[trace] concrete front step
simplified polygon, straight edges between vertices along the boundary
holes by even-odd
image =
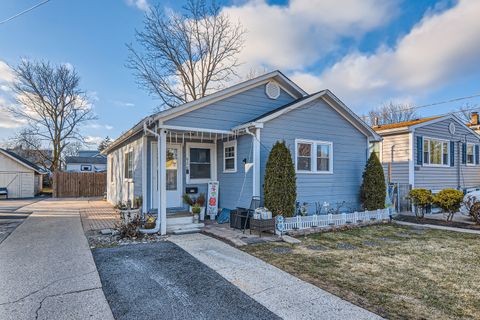
[[[167,215],[167,226],[170,225],[179,225],[192,224],[193,222],[193,216],[189,215],[191,216],[177,217],[168,217]]]
[[[178,229],[173,231],[172,233],[176,235],[186,234],[197,233],[201,232],[201,229],[199,228],[192,228],[188,229]]]
[[[173,224],[175,225],[169,224],[169,222],[167,219],[167,232],[170,233],[174,233],[174,232],[179,230],[183,230],[200,229],[204,227],[204,224],[202,223],[192,223],[192,222],[184,224]]]

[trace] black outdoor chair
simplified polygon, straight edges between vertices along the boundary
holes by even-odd
[[[231,227],[241,229],[245,234],[245,230],[249,228],[249,222],[255,211],[255,209],[259,208],[261,205],[261,197],[257,197],[253,196],[250,205],[249,209],[237,207],[233,216],[233,220],[231,224]]]

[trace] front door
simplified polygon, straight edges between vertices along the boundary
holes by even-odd
[[[175,144],[167,144],[166,163],[166,185],[167,207],[182,207],[182,192],[183,186],[182,181],[182,146]],[[151,148],[152,178],[151,180],[152,184],[152,208],[158,208],[158,190],[159,186],[158,179],[158,151],[156,142],[152,142]]]

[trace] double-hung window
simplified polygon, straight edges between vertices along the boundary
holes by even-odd
[[[296,153],[295,160],[296,173],[333,173],[333,143],[331,142],[308,140],[303,140],[298,139],[295,142]]]
[[[423,143],[423,162],[425,165],[442,166],[448,166],[450,162],[449,143],[448,141],[438,139],[428,138],[424,138]]]
[[[134,162],[133,155],[133,150],[132,150],[125,153],[124,164],[124,173],[125,179],[133,179],[133,160]]]
[[[212,180],[216,180],[216,161],[215,163],[216,156],[215,149],[215,145],[192,143],[188,143],[187,146],[187,161],[188,165],[187,178],[187,183],[207,183]]]
[[[466,164],[469,165],[474,165],[475,163],[475,145],[470,143],[467,143],[466,148]]]
[[[236,165],[237,151],[237,140],[232,140],[234,141],[230,141],[224,142],[223,146],[224,160],[223,167],[223,171],[226,173],[233,173],[237,171]]]

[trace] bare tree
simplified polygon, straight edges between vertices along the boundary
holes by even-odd
[[[8,109],[15,116],[26,121],[29,136],[33,136],[40,141],[42,146],[46,146],[52,150],[50,170],[54,171],[61,168],[62,153],[69,144],[74,141],[83,142],[83,137],[79,130],[81,125],[96,118],[92,110],[85,92],[80,89],[80,78],[73,67],[66,65],[53,65],[48,62],[30,61],[24,59],[18,66],[12,68],[18,80],[13,84],[13,89],[16,95],[17,103]],[[31,148],[40,148],[32,144]]]
[[[28,128],[23,128],[19,131],[12,137],[9,138],[8,148],[31,162],[36,164],[43,168],[50,168],[52,161],[52,151],[44,147],[42,141],[36,136],[34,131],[27,127]]]
[[[183,8],[183,14],[178,12],[166,11],[158,5],[145,14],[144,31],[136,31],[136,39],[141,49],[134,48],[131,44],[127,46],[130,53],[127,63],[137,77],[139,84],[151,94],[159,97],[165,107],[174,107],[183,103],[199,99],[210,93],[223,87],[233,76],[237,76],[235,69],[239,65],[237,57],[243,46],[244,41],[243,37],[245,32],[239,23],[234,24],[213,0],[207,4],[206,0],[189,0]]]
[[[408,121],[415,119],[419,117],[415,110],[411,105],[407,104],[398,104],[393,102],[389,102],[376,109],[370,111],[365,118],[366,122],[373,126],[377,123],[380,125],[384,124],[388,124],[401,122]]]
[[[471,119],[472,112],[480,112],[480,106],[476,105],[478,104],[473,105],[469,103],[467,103],[462,106],[458,108],[459,109],[455,112],[461,119],[465,120],[466,123],[470,123]]]
[[[268,71],[266,67],[255,67],[257,68],[251,67],[247,74],[245,76],[245,80],[249,80],[257,77],[267,73]]]

